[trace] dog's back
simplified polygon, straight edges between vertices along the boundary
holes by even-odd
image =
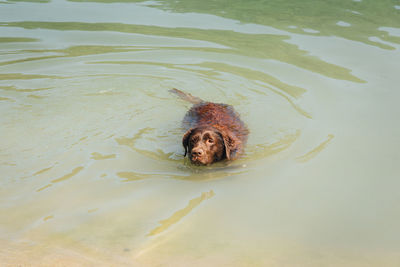
[[[190,128],[202,126],[210,126],[215,128],[221,131],[229,131],[233,133],[236,137],[240,138],[243,143],[248,136],[248,131],[245,125],[241,120],[239,116],[235,111],[232,106],[226,104],[222,104],[209,102],[202,102],[191,107],[191,108],[186,114],[183,121],[185,128],[189,129]]]

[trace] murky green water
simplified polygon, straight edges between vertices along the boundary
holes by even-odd
[[[400,92],[400,0],[281,1],[207,0],[117,1],[1,0],[0,8],[0,260],[4,265],[65,266],[83,265],[106,266],[400,266],[400,140],[399,106]],[[167,91],[174,86],[207,100],[234,105],[251,131],[245,156],[230,165],[221,164],[205,168],[193,167],[183,158],[181,121],[189,105]]]

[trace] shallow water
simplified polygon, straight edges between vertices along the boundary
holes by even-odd
[[[277,1],[172,1],[99,0],[87,1],[18,1],[1,0],[0,5],[0,217],[0,262],[6,265],[38,265],[231,266],[400,266],[399,152],[400,16],[400,2],[396,0]],[[183,157],[181,121],[189,105],[167,91],[174,86],[206,100],[232,104],[251,130],[244,157],[229,164],[222,163],[209,167],[193,167]]]

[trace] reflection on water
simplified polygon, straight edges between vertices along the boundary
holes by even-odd
[[[111,159],[116,158],[116,155],[114,154],[107,155],[103,155],[99,153],[95,152],[92,153],[92,158],[96,160],[100,160]]]
[[[31,38],[12,37],[0,37],[0,43],[9,43],[26,42],[35,42],[39,41],[39,39]]]
[[[4,97],[0,97],[0,101],[9,101],[13,102],[13,100],[9,98]]]
[[[54,88],[44,88],[28,89],[23,89],[17,88],[14,86],[0,86],[0,89],[6,91],[24,92],[33,92],[47,90],[52,89]]]
[[[247,34],[229,31],[178,28],[172,29],[153,26],[143,26],[109,23],[95,23],[55,22],[20,22],[4,23],[3,26],[14,27],[21,27],[27,29],[46,29],[68,31],[78,30],[83,31],[109,31],[125,33],[146,34],[183,38],[213,42],[226,47],[226,49],[218,48],[207,48],[199,49],[207,52],[222,53],[226,53],[259,58],[272,59],[292,64],[299,67],[311,70],[329,77],[357,82],[364,82],[364,81],[350,74],[350,70],[336,65],[325,62],[315,57],[309,56],[305,51],[301,50],[296,46],[284,41],[290,38],[285,36],[256,34]],[[66,55],[42,57],[37,57],[29,60],[41,60],[50,58],[89,54],[94,54],[108,52],[121,49],[117,47],[86,47],[81,47],[79,46],[60,51]],[[12,64],[17,63],[20,61],[10,61],[2,64]],[[41,52],[55,52],[54,50],[40,51]],[[242,42],[250,39],[251,41]]]
[[[381,25],[385,25],[396,28],[400,28],[400,22],[398,19],[399,13],[396,9],[396,1],[390,0],[385,0],[377,2],[371,1],[352,1],[342,0],[336,1],[333,6],[331,2],[313,0],[301,1],[274,1],[266,2],[262,1],[247,3],[240,0],[233,0],[227,5],[222,1],[215,1],[209,0],[203,1],[201,5],[195,0],[175,1],[161,1],[164,3],[163,8],[177,12],[193,12],[211,14],[237,20],[243,23],[252,23],[260,25],[266,25],[285,30],[295,33],[322,36],[337,36],[351,40],[357,41],[372,45],[385,49],[394,49],[393,46],[379,42],[374,42],[370,40],[370,36],[378,36],[382,41],[400,44],[400,38],[388,35],[387,33],[379,30],[376,23],[378,20]],[[352,26],[344,28],[343,23],[347,26]]]
[[[0,2],[0,201],[0,260],[5,265],[53,265],[202,266],[304,266],[398,266],[400,246],[398,201],[399,127],[396,116],[399,112],[400,12],[396,1],[257,1],[184,1],[94,0],[26,1],[8,0]],[[167,90],[177,87],[207,101],[232,104],[251,131],[244,156],[233,162],[224,162],[205,167],[193,166],[183,155],[181,122],[190,105],[170,94]]]
[[[170,217],[164,220],[160,221],[161,225],[150,231],[149,235],[147,236],[151,236],[159,234],[165,231],[174,224],[180,221],[183,217],[187,215],[195,208],[205,200],[209,199],[215,195],[215,193],[211,190],[210,192],[206,192],[201,194],[201,196],[200,196],[189,201],[189,202],[186,207],[177,211]]]
[[[236,176],[247,172],[246,165],[226,165],[226,163],[215,164],[211,167],[200,168],[196,166],[192,166],[188,160],[181,166],[177,166],[177,170],[181,173],[143,173],[131,171],[119,172],[117,174],[118,177],[124,179],[123,182],[128,182],[146,179],[174,179],[193,182],[196,181],[201,182],[226,178],[230,176]],[[181,162],[178,164],[182,164]]]
[[[300,130],[297,130],[296,132],[292,134],[288,134],[282,138],[278,141],[271,144],[258,144],[252,147],[249,147],[248,151],[252,158],[256,159],[263,158],[276,154],[283,151],[287,149],[294,144],[294,143],[300,136]]]
[[[65,175],[60,178],[53,180],[52,179],[52,183],[56,183],[64,181],[68,179],[69,179],[77,174],[85,168],[83,167],[79,167],[75,168],[71,173]]]
[[[76,168],[72,171],[72,172],[65,175],[59,178],[55,179],[51,181],[51,184],[49,184],[43,187],[38,189],[37,192],[39,192],[51,186],[55,183],[61,182],[69,179],[77,174],[85,168],[81,166]],[[39,170],[36,174],[45,172],[42,169],[40,172]]]
[[[59,79],[63,77],[61,77],[45,75],[35,75],[16,73],[3,73],[1,74],[0,75],[0,80],[22,80],[41,79]]]
[[[334,135],[330,134],[329,134],[326,140],[310,151],[303,155],[298,157],[297,158],[298,161],[303,163],[308,161],[314,157],[320,152],[324,150],[328,144],[334,137]]]
[[[175,161],[175,159],[171,158],[174,154],[175,153],[165,153],[160,149],[155,150],[157,151],[150,151],[145,149],[141,149],[139,148],[135,145],[138,140],[142,139],[142,136],[149,133],[154,133],[154,129],[148,128],[144,128],[140,130],[139,130],[137,134],[136,133],[134,137],[130,138],[123,137],[115,139],[119,145],[124,145],[129,147],[133,150],[147,157],[154,158],[152,159],[159,160],[168,160]],[[155,142],[156,140],[155,138],[151,137],[146,140],[146,141]]]

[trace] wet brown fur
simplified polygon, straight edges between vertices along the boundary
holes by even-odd
[[[183,121],[183,125],[187,131],[183,136],[182,143],[185,149],[185,156],[188,155],[192,163],[200,165],[208,165],[212,163],[224,160],[231,160],[235,159],[242,153],[249,131],[231,105],[207,102],[177,89],[170,90],[179,96],[183,99],[194,104],[186,114]]]

